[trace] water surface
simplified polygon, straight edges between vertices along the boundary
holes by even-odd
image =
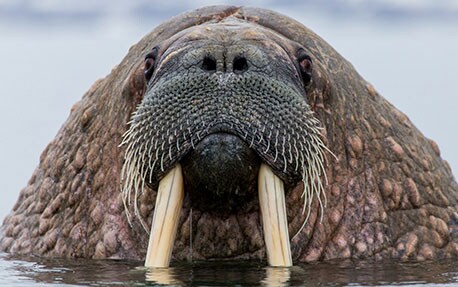
[[[241,261],[233,262],[221,261],[215,262],[174,263],[172,268],[156,269],[145,269],[141,261],[115,260],[55,259],[47,259],[35,257],[16,257],[6,254],[0,254],[0,286],[23,286],[27,287],[40,286],[458,286],[458,262],[450,260],[418,262],[401,262],[395,261],[373,262],[343,260],[310,264],[303,264],[289,268],[280,268],[266,267],[265,262],[245,262]]]

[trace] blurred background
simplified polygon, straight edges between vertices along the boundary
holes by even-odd
[[[426,136],[435,140],[440,146],[443,158],[447,159],[455,173],[458,174],[458,91],[458,0],[371,0],[308,0],[206,1],[140,0],[136,1],[92,0],[0,0],[0,212],[0,220],[11,210],[21,189],[25,186],[37,165],[41,152],[54,137],[68,115],[71,107],[84,93],[96,79],[106,76],[125,55],[130,47],[162,21],[184,11],[206,5],[223,4],[258,6],[275,10],[293,17],[316,32],[354,65],[358,72],[386,98],[407,115]]]

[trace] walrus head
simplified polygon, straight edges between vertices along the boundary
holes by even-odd
[[[438,146],[416,129],[406,116],[381,97],[372,86],[359,75],[351,65],[320,37],[293,19],[265,9],[227,6],[212,6],[185,13],[161,24],[130,49],[126,57],[106,78],[96,82],[80,101],[74,105],[69,118],[41,156],[39,165],[0,229],[0,251],[53,257],[114,258],[145,259],[148,266],[168,266],[172,251],[175,260],[197,260],[220,259],[242,260],[267,258],[271,265],[290,265],[292,261],[299,262],[346,258],[397,259],[430,259],[458,257],[458,186],[448,165],[441,157]],[[332,157],[325,146],[332,150],[338,160]]]
[[[192,207],[221,215],[248,210],[259,189],[261,196],[261,185],[270,196],[268,200],[278,200],[277,196],[272,196],[278,182],[278,193],[284,198],[284,192],[304,181],[304,209],[306,204],[310,207],[312,197],[316,195],[322,205],[325,200],[322,178],[325,178],[324,165],[326,148],[321,138],[320,125],[307,102],[306,93],[312,78],[312,59],[301,45],[267,29],[250,25],[233,19],[223,23],[202,25],[187,29],[155,47],[145,56],[144,71],[146,90],[143,98],[131,119],[129,130],[125,133],[122,144],[126,146],[125,160],[122,173],[122,188],[126,207],[133,203],[135,213],[146,229],[146,225],[139,214],[136,200],[146,184],[155,190],[168,172],[178,165],[183,166],[178,171],[180,177],[184,175],[184,190],[190,197]],[[263,217],[280,215],[283,226],[272,231],[264,225],[264,232],[286,232],[282,237],[289,241],[284,199],[283,203],[263,212]],[[164,217],[173,218],[171,208]],[[269,250],[269,254],[277,251]]]

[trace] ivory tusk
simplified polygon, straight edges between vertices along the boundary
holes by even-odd
[[[177,231],[177,227],[183,202],[184,192],[183,179],[181,165],[178,164],[160,181],[157,195],[149,241],[145,263],[145,267],[169,267],[172,252]]]
[[[258,186],[259,200],[262,218],[262,222],[264,233],[264,238],[267,251],[268,261],[270,266],[280,266],[285,267],[292,266],[292,261],[290,243],[286,213],[284,186],[283,181],[274,174],[269,166],[261,163],[258,180]]]

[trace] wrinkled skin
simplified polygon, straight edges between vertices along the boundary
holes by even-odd
[[[55,138],[41,155],[40,164],[23,190],[11,214],[6,217],[1,230],[0,250],[15,253],[59,257],[109,258],[130,258],[144,260],[148,236],[137,220],[129,226],[125,213],[120,192],[120,176],[126,147],[119,146],[132,114],[145,95],[144,57],[154,47],[164,43],[182,31],[192,26],[236,20],[250,24],[254,35],[259,37],[262,28],[299,44],[313,60],[312,81],[305,94],[308,103],[321,123],[324,142],[338,158],[328,157],[326,167],[329,183],[325,188],[327,204],[322,220],[316,197],[312,205],[311,216],[305,227],[291,242],[293,261],[312,261],[339,258],[394,258],[422,260],[458,256],[458,187],[447,163],[441,159],[439,149],[433,141],[425,138],[404,115],[380,96],[373,87],[358,75],[352,66],[319,37],[294,20],[267,10],[220,6],[201,9],[174,18],[158,27],[133,47],[123,61],[104,79],[97,81],[85,95],[73,108],[70,116]],[[197,207],[190,212],[193,203],[189,194],[184,200],[173,257],[178,260],[191,258],[190,241],[192,237],[192,259],[222,258],[241,259],[265,258],[265,251],[256,197],[252,198],[241,211],[219,215]],[[286,193],[289,232],[292,236],[298,231],[303,221],[301,193],[303,188],[301,182]],[[152,184],[139,198],[140,216],[151,223],[156,193]]]

